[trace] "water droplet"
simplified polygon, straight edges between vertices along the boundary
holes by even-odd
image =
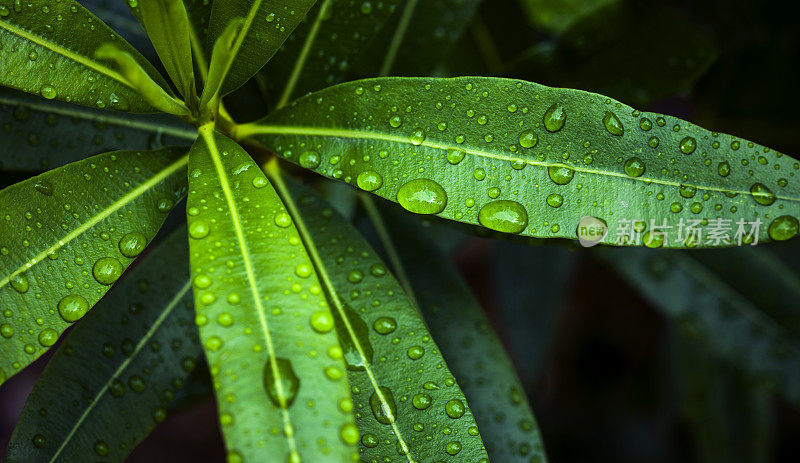
[[[609,111],[605,111],[603,122],[606,129],[609,133],[615,136],[622,136],[624,133],[624,128],[622,123],[619,119],[613,112]]]
[[[93,276],[97,282],[103,285],[110,285],[117,281],[123,272],[123,266],[116,258],[110,257],[105,257],[97,260],[93,267]]]
[[[314,151],[305,151],[300,155],[299,162],[302,167],[309,169],[314,169],[318,167],[321,161],[321,159],[318,153]]]
[[[27,292],[29,288],[29,282],[26,276],[22,275],[23,274],[18,274],[11,278],[10,283],[13,289],[17,291],[18,293],[23,294]]]
[[[768,228],[768,233],[771,239],[778,241],[788,240],[798,234],[800,228],[800,224],[797,218],[788,215],[784,215],[776,218],[771,222]]]
[[[267,179],[264,177],[259,175],[259,176],[254,177],[252,181],[252,185],[256,188],[261,188],[265,187],[268,183]]]
[[[329,310],[321,310],[313,313],[310,318],[310,323],[312,327],[316,332],[321,333],[326,333],[331,331],[334,327],[334,319]]]
[[[47,347],[54,345],[58,338],[58,332],[53,329],[48,328],[43,330],[39,333],[38,338],[39,342],[42,346]]]
[[[527,212],[523,206],[515,201],[507,200],[498,200],[490,202],[483,206],[479,212],[479,221],[483,226],[496,231],[507,233],[520,233],[527,227],[528,221],[528,217]]]
[[[556,164],[548,167],[548,173],[551,180],[555,183],[559,185],[566,185],[573,179],[574,175],[574,170],[571,168],[563,164]]]
[[[10,325],[6,323],[5,323],[1,325],[0,326],[0,335],[4,337],[5,338],[10,338],[13,336],[14,332],[14,328]]]
[[[415,129],[410,138],[412,145],[417,146],[421,145],[424,141],[426,137],[426,135],[424,131],[420,129]]]
[[[455,165],[459,164],[465,157],[465,153],[463,150],[455,149],[448,149],[446,152],[446,156],[447,160],[450,164]]]
[[[102,456],[107,456],[109,452],[109,448],[108,444],[103,441],[97,441],[94,446],[94,450],[97,455]]]
[[[770,205],[774,203],[776,199],[776,197],[769,188],[764,185],[760,183],[754,183],[750,189],[750,191],[754,198],[759,204],[766,205]]]
[[[687,136],[681,140],[680,145],[680,150],[685,154],[690,154],[694,152],[696,148],[696,140],[692,137]]]
[[[340,429],[340,436],[343,442],[349,445],[357,445],[359,438],[359,433],[358,429],[355,424],[351,423],[345,423]]]
[[[373,415],[379,423],[388,425],[395,421],[397,416],[397,407],[392,392],[388,387],[382,386],[378,386],[378,390],[374,391],[369,400],[370,405]],[[380,399],[382,395],[383,400]]]
[[[142,233],[136,232],[132,232],[123,236],[120,240],[118,244],[119,249],[122,255],[129,258],[133,258],[139,255],[143,251],[147,244],[147,238]]]
[[[286,228],[292,225],[292,220],[289,214],[285,212],[282,212],[275,215],[274,221],[277,226],[281,228]]]
[[[551,206],[552,207],[556,208],[560,207],[563,203],[563,199],[562,195],[558,194],[550,194],[546,199],[547,204]]]
[[[639,177],[645,173],[646,169],[646,165],[640,158],[636,157],[631,157],[625,162],[624,166],[624,170],[626,174],[632,177]]]
[[[347,278],[350,283],[356,283],[360,282],[363,278],[364,277],[363,273],[359,270],[353,270],[348,274]]]
[[[210,227],[206,222],[199,220],[192,222],[189,226],[189,234],[192,238],[197,239],[201,239],[206,237],[210,232]]]
[[[353,371],[364,371],[368,363],[372,363],[374,352],[372,345],[369,339],[369,331],[366,324],[356,311],[346,304],[342,308],[350,327],[349,331],[339,313],[334,313],[334,320],[337,328],[337,332],[343,333],[352,332],[358,342],[360,349],[356,346],[352,336],[343,336],[338,339],[342,350],[345,363],[347,369]]]
[[[379,441],[378,437],[371,433],[367,433],[362,436],[361,441],[364,446],[368,448],[374,448],[378,446],[380,441]]]
[[[556,132],[562,129],[565,124],[566,116],[564,109],[560,104],[556,103],[551,105],[544,115],[543,120],[545,127],[549,132]]]
[[[54,192],[52,184],[48,180],[44,179],[38,179],[34,185],[35,190],[40,193],[46,196],[52,196]]]
[[[697,189],[695,186],[681,184],[679,190],[681,196],[688,199],[694,197],[696,193]]]
[[[730,173],[731,170],[730,165],[727,161],[723,161],[718,164],[718,174],[723,177],[727,177]]]
[[[57,93],[56,90],[53,86],[49,85],[45,85],[40,89],[41,96],[47,99],[53,99],[55,98]]]
[[[446,404],[445,409],[446,413],[450,418],[457,419],[463,416],[466,409],[462,401],[458,399],[450,399]]]
[[[407,354],[409,358],[413,360],[417,360],[423,357],[425,352],[423,347],[422,346],[414,345],[416,346],[412,346],[407,350]]]
[[[432,180],[421,178],[406,182],[397,192],[397,201],[408,211],[420,214],[436,214],[440,213],[445,209],[447,202],[447,195],[444,189],[439,184]]]
[[[374,322],[373,327],[378,334],[386,335],[391,333],[395,331],[397,327],[397,323],[396,320],[390,317],[380,317]]]
[[[519,137],[519,142],[520,146],[527,149],[532,148],[536,146],[539,140],[538,135],[532,130],[526,130],[521,133]]]
[[[89,308],[89,305],[86,299],[79,295],[67,295],[58,302],[57,307],[60,316],[67,322],[72,323],[80,319],[85,315]]]
[[[218,351],[222,346],[224,342],[220,337],[216,336],[210,336],[205,342],[204,344],[207,350],[214,352]]]
[[[43,448],[47,445],[45,436],[44,436],[40,434],[36,434],[33,438],[32,441],[34,446],[38,448]]]
[[[383,181],[382,176],[378,173],[372,170],[368,170],[360,173],[357,178],[357,183],[358,187],[366,191],[373,191],[381,187]]]
[[[445,449],[447,453],[451,455],[455,455],[459,453],[461,451],[462,447],[461,443],[457,441],[452,441],[447,444]]]
[[[414,395],[412,399],[412,404],[416,409],[423,410],[429,408],[432,403],[432,399],[430,395],[426,393],[419,393]]]
[[[392,117],[391,117],[389,121],[390,126],[394,128],[397,128],[401,126],[402,122],[402,120],[400,116],[396,115]]]
[[[291,406],[297,395],[300,385],[300,381],[294,371],[291,363],[288,359],[277,357],[267,361],[263,372],[263,385],[271,402],[277,407],[284,408]]]

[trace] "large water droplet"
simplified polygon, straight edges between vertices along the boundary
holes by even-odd
[[[395,421],[397,417],[397,407],[391,390],[387,387],[379,386],[377,390],[371,395],[369,401],[372,412],[377,421],[382,424],[388,425]],[[380,391],[380,395],[378,394],[378,390]],[[382,395],[383,400],[380,399]]]
[[[466,408],[461,400],[457,399],[450,399],[446,404],[445,409],[446,413],[450,418],[457,419],[463,416],[465,412]]]
[[[321,161],[320,155],[315,151],[305,151],[300,155],[299,160],[300,165],[305,168],[310,169],[314,169],[318,167]]]
[[[778,241],[788,240],[798,234],[800,228],[800,224],[797,218],[788,215],[784,215],[776,218],[771,222],[768,228],[768,233],[771,239]]]
[[[543,120],[545,127],[549,132],[556,132],[562,129],[565,124],[566,114],[563,107],[560,104],[556,103],[551,105],[544,115]]]
[[[44,179],[38,179],[34,185],[35,190],[40,193],[46,196],[52,196],[54,192],[52,184],[48,180]]]
[[[29,282],[26,276],[22,274],[18,274],[11,278],[10,283],[13,289],[22,294],[26,293],[29,288]]]
[[[525,130],[520,134],[519,139],[520,146],[527,149],[532,148],[536,146],[539,140],[538,135],[532,130]]]
[[[123,256],[131,258],[138,256],[143,251],[147,244],[147,238],[142,233],[136,232],[132,232],[123,236],[118,243],[119,250]]]
[[[548,173],[551,180],[555,183],[559,185],[566,185],[573,179],[574,175],[574,170],[571,168],[563,164],[557,164],[559,165],[548,166]]]
[[[201,239],[206,237],[210,233],[210,229],[209,225],[205,222],[201,220],[197,220],[192,222],[189,226],[189,234],[192,238],[197,239]]]
[[[271,402],[276,406],[282,408],[287,408],[291,406],[297,395],[300,385],[300,381],[294,371],[290,360],[284,358],[276,357],[267,361],[263,372],[263,385]]]
[[[45,85],[40,89],[41,96],[47,99],[54,99],[56,96],[57,92],[55,88],[53,86],[49,85]]]
[[[520,233],[527,227],[528,221],[528,217],[527,212],[521,204],[510,200],[499,200],[490,202],[483,206],[479,212],[479,221],[483,226],[496,231],[507,233]]]
[[[696,140],[692,137],[687,136],[681,140],[680,145],[680,150],[685,154],[690,154],[694,152],[696,148]]]
[[[421,129],[415,129],[410,138],[412,145],[417,146],[421,145],[424,141],[426,137],[426,136],[425,132]]]
[[[636,157],[631,157],[625,162],[624,166],[624,170],[626,174],[632,177],[639,177],[645,173],[646,169],[646,165],[640,158]]]
[[[390,317],[379,317],[373,324],[373,329],[380,334],[385,335],[389,334],[395,331],[397,327],[397,323],[395,319]]]
[[[465,157],[465,153],[463,150],[455,149],[448,149],[446,152],[446,156],[447,160],[450,164],[455,165],[459,164]]]
[[[624,133],[624,128],[622,123],[619,119],[613,112],[609,111],[605,111],[603,122],[606,129],[609,133],[615,136],[622,136]]]
[[[66,321],[70,323],[77,321],[85,315],[89,308],[89,305],[86,299],[82,296],[73,294],[64,297],[58,302],[57,307],[60,316]]]
[[[93,275],[96,281],[103,285],[110,285],[117,281],[121,275],[123,270],[123,266],[116,258],[110,257],[105,257],[97,260],[93,267]]]
[[[437,214],[443,211],[447,204],[447,195],[444,189],[435,181],[429,179],[419,178],[406,183],[397,191],[397,201],[408,211],[420,214]]]
[[[776,197],[769,188],[764,185],[760,183],[754,183],[750,189],[751,195],[752,193],[754,199],[760,204],[765,205],[770,205],[774,203],[776,199]]]
[[[371,364],[373,360],[374,350],[369,339],[369,331],[367,325],[354,309],[345,304],[343,307],[344,314],[350,327],[349,331],[339,313],[333,313],[337,333],[346,333],[351,332],[355,337],[355,341],[350,335],[340,336],[339,341],[347,369],[353,371],[362,371],[366,368],[367,364]],[[357,340],[358,346],[355,345]]]
[[[366,191],[373,191],[381,187],[383,181],[382,177],[377,171],[367,170],[360,173],[357,178],[357,183],[358,187]]]

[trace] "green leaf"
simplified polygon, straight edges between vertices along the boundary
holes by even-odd
[[[143,0],[140,6],[144,26],[168,74],[176,85],[190,107],[196,103],[196,93],[191,44],[191,28],[189,18],[183,1],[173,0]]]
[[[58,99],[86,106],[134,112],[157,112],[157,108],[141,97],[135,83],[106,63],[95,58],[95,53],[102,45],[110,42],[133,58],[142,69],[162,87],[167,88],[167,84],[147,60],[96,17],[73,0],[64,0],[57,2],[42,0],[4,2],[0,7],[0,36],[2,63],[0,70],[0,84],[38,95],[48,99]]]
[[[253,76],[264,66],[303,19],[316,0],[227,0],[214,2],[209,29],[208,48],[212,48],[214,43],[223,33],[230,22],[237,18],[245,18],[241,30],[233,44],[231,52],[234,58],[227,72],[222,88],[223,96],[238,88]]]
[[[108,297],[104,298],[69,335],[47,366],[28,399],[12,438],[6,458],[9,463],[112,460],[120,462],[167,414],[168,406],[194,367],[201,350],[193,317],[186,237],[186,228],[174,232],[154,253],[145,257]],[[120,424],[109,428],[109,422]]]
[[[449,258],[433,245],[428,232],[405,217],[396,217],[387,213],[386,225],[406,273],[421,311],[449,366],[457,379],[474,414],[491,461],[510,463],[546,462],[544,446],[534,417],[512,363],[479,304]]]
[[[754,382],[778,391],[795,404],[800,404],[800,347],[797,314],[788,314],[796,304],[800,286],[796,277],[790,286],[783,286],[783,291],[794,296],[791,308],[771,305],[769,300],[758,299],[758,293],[750,293],[738,278],[726,278],[695,258],[693,253],[637,249],[601,249],[599,255],[608,262],[652,303],[677,323],[678,327],[707,350],[745,373]],[[742,248],[725,251],[738,256],[728,264],[748,269],[749,277],[766,285],[775,283],[770,267],[762,265],[748,254],[765,250]],[[792,316],[788,320],[775,315],[777,313]],[[695,253],[702,255],[710,251]]]
[[[301,95],[343,81],[353,59],[366,48],[395,11],[402,8],[403,1],[393,0],[377,2],[365,2],[361,0],[321,0],[311,11],[306,22],[300,25],[263,69],[270,95],[280,108],[291,101],[295,95]]]
[[[481,225],[495,231],[537,237],[575,238],[581,217],[592,216],[609,230],[602,243],[675,247],[735,246],[739,220],[745,233],[756,230],[759,241],[789,239],[798,233],[800,183],[793,178],[800,164],[788,156],[732,136],[716,134],[674,117],[639,111],[596,94],[576,90],[551,88],[528,82],[496,78],[468,77],[449,79],[417,78],[380,78],[342,84],[309,95],[259,121],[238,127],[239,137],[251,137],[283,157],[326,176],[342,180],[399,203],[410,211]],[[679,228],[681,222],[698,230],[701,218],[710,221],[699,237]],[[714,241],[711,229],[730,242]]]
[[[620,0],[518,0],[521,6],[528,16],[531,21],[537,26],[548,31],[558,33],[563,31],[573,24],[581,19],[590,15],[605,6],[611,4],[617,4]]]
[[[646,105],[658,98],[670,97],[688,88],[705,73],[717,57],[715,46],[701,28],[679,8],[660,2],[649,2],[634,6],[615,2],[579,20],[559,37],[555,46],[522,58],[509,73],[509,77],[535,76],[538,81],[556,83],[560,86],[592,90],[636,105]],[[630,40],[632,36],[659,36],[658,41]]]
[[[376,254],[354,228],[309,190],[296,183],[287,186],[279,173],[271,170],[271,177],[299,231],[333,308],[336,329],[353,393],[357,424],[361,433],[360,458],[364,461],[421,461],[474,462],[487,457],[468,404],[418,313]]]
[[[206,78],[207,82],[203,90],[200,102],[200,107],[205,109],[211,106],[215,108],[218,106],[219,98],[219,94],[228,69],[235,58],[233,51],[236,38],[239,34],[244,23],[243,18],[234,18],[229,22],[224,31],[217,39],[213,47],[209,69]]]
[[[672,362],[675,373],[681,410],[694,444],[697,461],[701,463],[725,463],[733,461],[745,461],[759,463],[770,461],[773,417],[773,396],[762,386],[754,385],[732,366],[724,364],[701,346],[675,331],[671,331]]]
[[[425,76],[431,74],[444,59],[451,48],[469,24],[481,0],[446,0],[432,1],[408,0],[403,7],[398,9],[367,50],[357,58],[355,66],[360,76],[365,77],[378,75]]]
[[[341,356],[331,356],[338,348],[327,303],[299,237],[281,201],[261,171],[245,151],[234,142],[202,125],[199,138],[190,152],[190,189],[187,203],[192,271],[198,324],[215,387],[222,429],[231,461],[301,461],[330,462],[348,461],[355,456],[356,428],[352,421],[349,391]]]
[[[0,329],[0,384],[38,357],[51,346],[68,326],[81,318],[104,294],[158,231],[171,208],[185,193],[186,183],[185,177],[187,158],[183,149],[165,148],[160,150],[143,152],[125,151],[106,153],[59,168],[0,190],[0,203],[4,207],[0,232],[0,307],[3,311]]]
[[[54,101],[46,102],[36,97],[0,87],[0,131],[3,137],[3,155],[0,161],[0,170],[19,170],[38,171],[54,168],[99,153],[121,149],[156,149],[164,146],[192,142],[196,137],[196,131],[172,117],[161,115],[131,115],[93,109]]]

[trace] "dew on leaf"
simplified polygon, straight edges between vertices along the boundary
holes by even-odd
[[[543,116],[543,122],[546,129],[550,132],[556,132],[562,129],[565,124],[566,116],[564,108],[559,103],[555,103],[550,106]]]
[[[436,182],[432,180],[423,178],[419,178],[406,183],[397,191],[397,201],[407,210],[414,213],[423,214],[437,214],[443,211],[447,204],[447,195],[444,189]]]
[[[379,423],[388,425],[394,422],[397,417],[397,408],[392,391],[387,387],[379,385],[377,390],[373,392],[369,399],[369,402],[373,415]]]
[[[294,371],[290,360],[284,358],[276,357],[267,361],[263,371],[263,385],[270,400],[276,407],[287,408],[292,405],[297,396],[300,385],[300,381]]]
[[[83,296],[73,294],[71,295],[67,295],[58,302],[57,307],[60,316],[67,322],[72,323],[82,318],[87,312],[89,308],[88,302]]]
[[[522,205],[517,202],[509,200],[496,200],[488,203],[483,206],[479,212],[479,221],[483,226],[493,230],[505,233],[520,233],[527,227],[528,221],[527,211]]]

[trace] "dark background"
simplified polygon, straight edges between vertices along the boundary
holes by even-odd
[[[688,413],[677,364],[703,352],[611,268],[585,250],[571,250],[551,245],[539,247],[471,237],[454,251],[453,257],[469,282],[513,358],[539,422],[551,462],[796,461],[800,446],[800,410],[770,393],[755,414],[767,424],[756,428],[752,410],[742,410],[750,385],[735,367],[718,362],[713,369],[731,385],[722,418]],[[800,30],[795,17],[781,3],[730,0],[641,2],[624,0],[592,20],[584,21],[561,33],[532,25],[515,0],[485,0],[476,20],[453,50],[446,73],[512,76],[550,85],[598,91],[642,109],[675,115],[712,130],[736,134],[796,157],[800,152],[800,77]],[[129,462],[225,461],[213,403],[210,398],[169,418],[130,455]],[[45,356],[0,387],[0,453],[1,457],[25,400],[49,356]],[[17,174],[0,173],[2,187],[25,177]],[[776,251],[793,254],[795,247],[775,247]]]

